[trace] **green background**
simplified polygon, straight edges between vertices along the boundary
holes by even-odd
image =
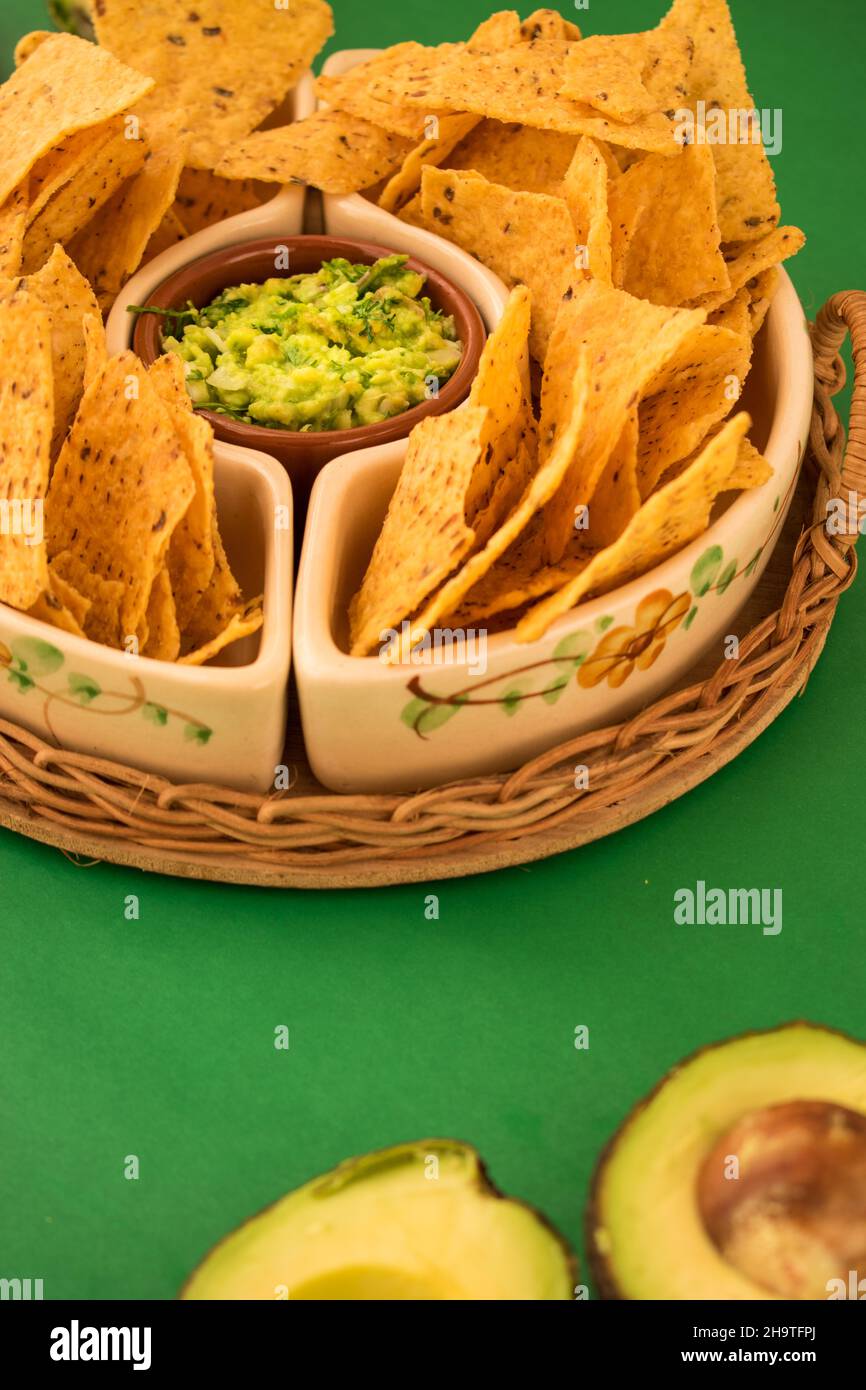
[[[544,863],[472,879],[362,893],[275,893],[162,880],[111,866],[75,867],[56,852],[0,831],[2,1079],[0,1083],[0,1276],[43,1277],[46,1297],[169,1298],[208,1246],[259,1206],[353,1153],[423,1135],[458,1135],[478,1145],[500,1186],[538,1205],[577,1242],[594,1157],[632,1104],[678,1057],[707,1042],[800,1015],[862,1034],[866,807],[860,718],[866,655],[866,588],[861,582],[843,599],[830,641],[806,693],[733,765],[653,818],[610,839]],[[810,239],[791,272],[810,316],[832,291],[866,284],[862,250],[866,187],[851,132],[862,108],[863,10],[849,0],[735,0],[733,10],[757,103],[784,111],[784,146],[776,167],[785,219],[803,225]],[[340,47],[464,38],[491,7],[476,0],[335,0]],[[672,894],[700,878],[712,885],[782,888],[785,927],[774,939],[754,927],[676,927]],[[587,33],[652,27],[664,0],[595,0],[578,18]],[[7,60],[18,33],[45,24],[38,0],[4,0],[0,35]],[[274,1027],[290,1026],[290,1051],[273,1050]],[[139,894],[141,921],[124,920],[124,899]],[[425,920],[425,895],[439,893],[440,920]],[[572,1046],[578,1024],[590,1027],[589,1051]],[[124,1158],[140,1159],[140,1180],[124,1180]]]

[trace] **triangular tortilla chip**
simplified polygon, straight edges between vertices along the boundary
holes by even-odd
[[[53,413],[50,319],[46,311],[22,292],[0,304],[0,360],[4,365],[0,378],[0,600],[20,610],[28,610],[48,587],[49,581],[43,532],[42,506],[48,482]]]
[[[532,518],[554,493],[571,459],[590,407],[590,381],[588,356],[580,354],[571,393],[572,415],[559,435],[556,446],[548,455],[543,466],[534,475],[518,504],[481,550],[477,552],[446,582],[419,616],[412,621],[409,633],[403,636],[400,645],[400,659],[406,660],[411,649],[433,629],[442,617],[457,608],[472,588],[490,569],[524,530]]]
[[[406,458],[361,587],[350,605],[351,648],[354,655],[365,655],[374,650],[388,632],[414,612],[471,550],[476,536],[465,520],[466,495],[483,454],[488,414],[485,408],[466,406],[451,414],[425,418],[411,433]]]
[[[212,170],[229,143],[243,138],[262,123],[294,86],[333,31],[333,13],[325,0],[292,0],[288,6],[267,0],[193,0],[186,6],[174,0],[100,0],[93,11],[98,44],[157,81],[153,95],[138,108],[145,119],[150,112],[183,113],[182,139],[189,137],[189,165]]]
[[[529,350],[538,361],[543,361],[564,283],[575,262],[575,233],[565,200],[542,194],[520,193],[490,182],[473,172],[456,172],[425,166],[422,183],[422,204],[426,224],[482,261],[510,286],[520,283],[528,285],[532,293],[532,330]]]
[[[662,31],[672,28],[688,35],[694,44],[694,54],[688,80],[689,98],[677,103],[677,107],[695,110],[699,101],[705,103],[708,124],[716,111],[729,123],[730,112],[750,113],[754,108],[728,6],[725,0],[675,0],[660,26]],[[714,143],[711,147],[716,168],[717,217],[723,243],[760,236],[777,223],[780,210],[776,198],[774,178],[762,141],[753,144],[751,130],[747,143]]]
[[[684,473],[648,499],[614,544],[597,553],[590,563],[563,587],[532,608],[518,624],[516,634],[519,641],[533,641],[541,636],[555,619],[572,608],[588,593],[603,593],[648,571],[668,556],[681,549],[706,529],[715,498],[732,486],[731,479],[736,477],[743,486],[744,470],[740,461],[740,444],[750,424],[750,417],[743,412],[730,420]]]
[[[618,439],[628,412],[637,404],[646,385],[679,346],[704,320],[701,311],[660,308],[591,279],[569,285],[560,306],[545,363],[542,396],[542,426],[539,439],[542,458],[560,429],[559,420],[571,418],[570,395],[574,355],[582,345],[589,352],[593,391],[593,407],[564,481],[545,511],[548,561],[559,562],[573,538],[578,507],[588,505]]]
[[[387,132],[363,118],[329,108],[318,111],[306,119],[281,128],[256,132],[230,148],[217,167],[217,175],[230,179],[257,179],[282,183],[301,182],[333,194],[348,194],[367,187],[392,174],[409,155],[413,145],[404,137]]]
[[[152,80],[124,65],[102,48],[68,34],[54,34],[41,43],[0,89],[0,128],[8,133],[0,148],[0,205],[40,159],[58,146],[68,136],[84,128],[94,127],[127,109],[153,87]]]
[[[700,295],[730,291],[728,271],[721,250],[715,203],[715,168],[710,147],[690,144],[676,160],[652,154],[635,165],[614,182],[610,191],[610,214],[613,233],[613,284],[655,304],[676,306],[697,300]]]
[[[192,500],[194,486],[187,460],[171,418],[136,357],[130,351],[111,359],[85,393],[72,429],[56,464],[46,507],[50,556],[69,550],[89,573],[123,586],[120,620],[120,638],[134,635],[145,618],[153,582],[164,565],[172,533]],[[72,575],[65,576],[89,599],[99,597]]]

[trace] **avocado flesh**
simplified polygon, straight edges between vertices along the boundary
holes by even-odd
[[[796,1023],[766,1032],[746,1035],[699,1052],[674,1069],[654,1093],[637,1107],[603,1156],[596,1173],[587,1221],[588,1244],[595,1278],[604,1296],[628,1299],[774,1299],[775,1295],[752,1281],[725,1259],[706,1232],[698,1207],[697,1181],[703,1162],[719,1139],[744,1115],[771,1105],[798,1100],[828,1101],[866,1115],[866,1045],[815,1025]]]
[[[354,1159],[288,1195],[237,1229],[210,1252],[182,1290],[183,1299],[372,1301],[533,1300],[573,1299],[577,1271],[569,1248],[530,1207],[500,1196],[487,1180],[477,1153],[466,1145],[432,1139]]]

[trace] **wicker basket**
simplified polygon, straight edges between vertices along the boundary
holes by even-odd
[[[812,329],[815,364],[815,397],[807,461],[799,493],[803,523],[785,566],[777,600],[740,640],[739,655],[618,725],[583,734],[548,751],[511,774],[466,780],[410,796],[339,796],[324,791],[308,772],[298,731],[288,755],[298,773],[292,790],[259,798],[208,784],[178,786],[151,774],[51,745],[15,724],[0,720],[0,824],[66,852],[180,876],[277,887],[365,886],[452,877],[542,858],[600,837],[647,815],[702,781],[748,745],[803,688],[822,649],[839,599],[856,574],[855,534],[830,536],[825,524],[829,497],[866,497],[866,293],[851,291],[835,295],[824,305]],[[830,398],[845,384],[839,350],[848,331],[853,343],[855,374],[848,443]],[[591,766],[592,791],[574,789],[574,763]]]

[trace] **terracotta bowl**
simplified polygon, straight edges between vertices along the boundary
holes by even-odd
[[[410,256],[407,266],[426,275],[425,291],[435,309],[453,316],[464,350],[460,366],[435,397],[387,420],[345,430],[306,432],[243,424],[212,411],[200,411],[211,423],[217,438],[229,443],[269,453],[283,463],[292,481],[296,517],[303,515],[312,485],[321,468],[332,459],[357,450],[407,437],[413,426],[425,417],[451,411],[468,395],[485,339],[485,329],[477,308],[465,292],[438,272]],[[317,271],[323,261],[342,256],[355,263],[371,264],[380,257],[393,254],[394,248],[330,236],[301,235],[265,238],[219,250],[179,269],[148,295],[145,303],[160,308],[184,308],[190,301],[197,307],[205,307],[225,288],[242,283],[258,283],[281,273],[274,270],[277,248],[288,248],[289,268],[282,273],[285,277]],[[143,315],[137,320],[132,347],[148,366],[160,355],[163,325],[159,316]]]

